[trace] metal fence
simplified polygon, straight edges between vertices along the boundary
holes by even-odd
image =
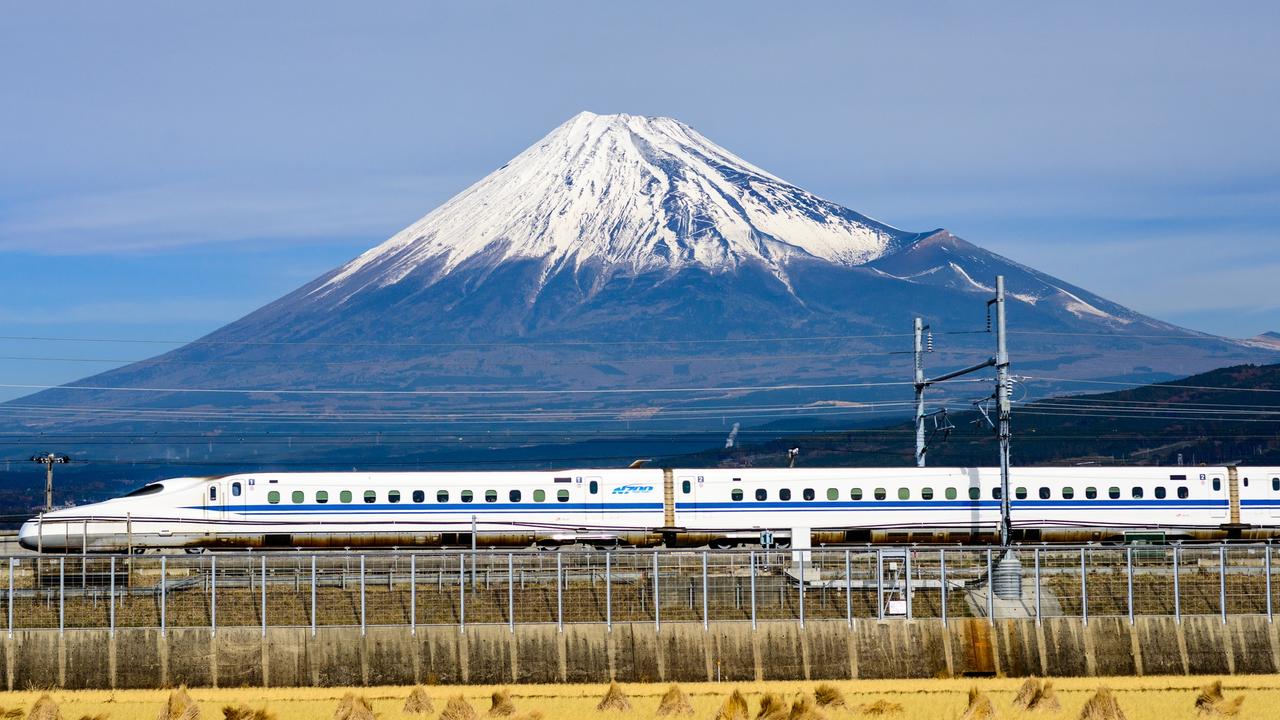
[[[14,556],[7,560],[7,587],[0,590],[8,630],[130,627],[171,628],[284,627],[373,626],[440,626],[545,624],[645,622],[660,628],[663,623],[761,622],[867,618],[1056,617],[1214,616],[1272,614],[1277,600],[1270,544],[1063,547],[1021,546],[1009,550],[1018,562],[1013,592],[1000,590],[1002,549],[983,547],[903,547],[816,549],[809,551],[562,550],[553,552],[448,551],[343,553],[296,551],[124,556]]]

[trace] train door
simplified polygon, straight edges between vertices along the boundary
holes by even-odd
[[[224,483],[221,481],[214,481],[206,484],[204,494],[205,519],[220,519],[224,510],[226,501],[224,490]]]
[[[1210,498],[1214,501],[1211,512],[1214,519],[1225,519],[1229,517],[1229,492],[1225,476],[1221,474],[1209,473],[1200,475],[1201,484],[1207,484]]]
[[[224,509],[234,512],[242,512],[246,503],[248,487],[245,480],[235,479],[228,484],[228,490],[229,496],[224,504]]]
[[[699,517],[696,502],[698,489],[704,480],[704,476],[683,475],[678,477],[675,490],[677,507],[682,509],[695,519]]]
[[[1280,476],[1269,476],[1264,484],[1263,491],[1260,495],[1269,498],[1270,516],[1273,518],[1280,518]]]
[[[608,509],[606,505],[606,490],[600,477],[585,477],[585,484],[584,504],[588,521],[594,525],[608,524]]]

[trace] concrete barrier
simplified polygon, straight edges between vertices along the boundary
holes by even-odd
[[[402,627],[340,628],[276,628],[194,629],[118,629],[115,633],[94,629],[16,631],[4,640],[3,683],[10,690],[49,688],[153,688],[186,684],[192,687],[405,685],[415,683],[465,683],[480,684],[633,681],[648,682],[722,680],[897,678],[970,675],[1047,676],[1280,673],[1280,638],[1276,625],[1259,616],[1163,618],[1159,617],[1077,619],[1006,619],[991,623],[982,619],[856,621],[760,622],[754,631],[749,623],[694,623],[589,625],[542,625],[449,627],[421,625],[414,634]]]

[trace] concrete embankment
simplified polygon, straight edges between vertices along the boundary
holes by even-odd
[[[671,623],[656,629],[652,624],[568,625],[559,633],[554,625],[500,626],[418,627],[416,635],[402,627],[338,628],[269,628],[264,636],[258,628],[200,629],[118,629],[115,634],[95,629],[17,631],[4,641],[4,683],[7,688],[147,688],[171,686],[279,686],[408,684],[426,682],[479,684],[626,681],[670,681],[895,678],[973,675],[1054,676],[1280,673],[1280,633],[1264,616],[1183,618],[1139,617],[1133,625],[1123,618],[1029,620],[923,620],[855,621],[852,628],[842,621],[762,622],[754,632],[748,623]]]

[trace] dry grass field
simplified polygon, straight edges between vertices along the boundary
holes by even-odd
[[[757,716],[762,698],[775,693],[789,706],[800,693],[812,700],[818,685],[832,685],[845,700],[845,706],[815,708],[818,715],[804,715],[808,720],[877,717],[905,720],[941,720],[962,718],[968,704],[970,689],[976,687],[992,701],[998,718],[1079,718],[1083,707],[1099,686],[1111,688],[1127,720],[1170,720],[1214,717],[1198,714],[1196,701],[1201,688],[1221,678],[1226,698],[1244,697],[1237,718],[1259,720],[1280,716],[1280,675],[1227,677],[1065,678],[1053,680],[1060,710],[1031,712],[1015,708],[1015,698],[1023,679],[955,679],[813,682],[711,683],[680,684],[692,704],[694,720],[713,720],[726,699],[737,688],[747,698],[750,719]],[[511,703],[503,709],[514,714],[489,714],[492,693],[505,688],[478,686],[433,686],[425,688],[434,710],[427,715],[406,715],[403,710],[412,687],[339,688],[195,689],[188,691],[205,720],[224,718],[223,707],[246,705],[252,710],[267,709],[260,717],[281,720],[329,720],[348,691],[368,700],[377,718],[440,717],[450,699],[461,694],[480,717],[505,717],[517,720],[540,716],[545,720],[592,718],[624,720],[655,719],[660,702],[669,684],[621,684],[621,689],[632,703],[629,711],[599,711],[596,707],[608,689],[606,685],[507,685]],[[156,720],[166,706],[170,692],[145,690],[97,691],[53,691],[49,693],[66,720]],[[37,691],[0,693],[0,717],[26,717],[43,692]],[[878,714],[868,707],[879,703],[879,709],[901,705],[901,713]]]

